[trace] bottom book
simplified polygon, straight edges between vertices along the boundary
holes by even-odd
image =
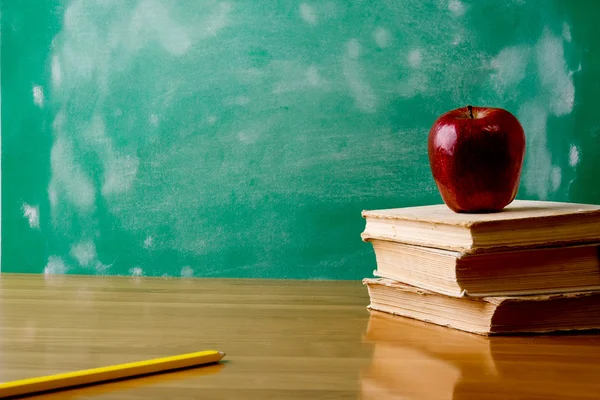
[[[507,297],[460,298],[443,295],[384,278],[367,278],[362,281],[367,286],[370,298],[369,308],[481,335],[503,335],[525,333],[544,333],[564,331],[575,331],[600,329],[600,291],[591,291],[571,293]]]

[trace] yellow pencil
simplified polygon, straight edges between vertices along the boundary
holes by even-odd
[[[0,384],[0,398],[19,396],[91,384],[113,380],[128,378],[171,370],[191,367],[220,361],[226,355],[222,352],[210,350],[192,353],[110,366],[32,378],[8,382]]]

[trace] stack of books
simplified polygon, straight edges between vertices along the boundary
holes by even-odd
[[[362,211],[366,224],[361,238],[373,245],[377,266],[373,278],[363,279],[371,298],[368,308],[483,335],[600,329],[600,206],[596,205],[520,200],[515,200],[501,212],[473,214],[452,212],[445,204],[380,210]]]

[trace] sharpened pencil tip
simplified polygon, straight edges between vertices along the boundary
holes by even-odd
[[[226,354],[225,352],[219,351],[219,353],[222,359]]]

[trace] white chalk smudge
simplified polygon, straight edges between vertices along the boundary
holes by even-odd
[[[159,119],[157,115],[155,114],[151,114],[149,120],[149,121],[152,126],[157,126],[159,121]]]
[[[55,182],[51,182],[48,187],[47,191],[50,204],[53,209],[58,205],[58,195]]]
[[[365,80],[363,71],[358,61],[360,54],[360,44],[356,39],[352,39],[346,43],[346,50],[342,62],[343,74],[350,88],[351,94],[355,101],[357,106],[361,111],[371,113],[376,111],[376,106],[377,100],[373,90]]]
[[[448,4],[448,9],[456,16],[460,16],[464,15],[466,10],[464,5],[461,1],[457,0],[450,0]]]
[[[562,29],[562,35],[563,39],[567,42],[571,42],[572,41],[571,30],[569,25],[567,22],[563,22]]]
[[[29,226],[34,229],[38,229],[40,226],[40,221],[39,206],[32,206],[28,204],[24,203],[22,207],[24,217],[28,220]]]
[[[229,15],[232,10],[232,5],[228,2],[221,2],[211,16],[205,21],[202,33],[199,37],[201,39],[208,37],[216,36],[221,30],[228,26],[229,22]]]
[[[105,196],[123,193],[129,190],[132,186],[138,171],[139,163],[139,159],[133,156],[125,155],[123,156],[114,156],[108,157],[105,167],[104,181],[102,187],[102,195]]]
[[[227,105],[232,105],[243,106],[248,105],[251,101],[249,97],[245,96],[235,96],[237,97],[226,99],[223,103]]]
[[[291,61],[277,61],[272,64],[278,76],[281,76],[281,80],[274,85],[272,93],[277,94],[310,90],[317,88],[321,90],[329,90],[329,83],[320,74],[318,66],[313,64],[309,65],[304,65],[300,63]]]
[[[136,156],[118,154],[114,147],[112,138],[106,134],[106,127],[103,119],[99,114],[95,114],[84,132],[84,138],[89,144],[93,145],[95,152],[99,155],[102,160],[104,169],[103,182],[101,190],[103,196],[123,193],[129,190],[133,184],[137,175],[139,164],[139,160]],[[150,119],[150,123],[158,124],[158,116],[151,114]]]
[[[580,160],[580,155],[579,148],[575,145],[572,144],[570,147],[569,154],[569,165],[572,167],[576,167]]]
[[[500,95],[504,94],[506,90],[514,90],[515,86],[519,84],[526,76],[526,71],[529,60],[530,50],[527,46],[514,46],[502,49],[498,55],[491,60],[491,67],[493,71],[490,76],[497,91]]]
[[[408,61],[410,65],[414,68],[418,68],[421,66],[422,58],[422,54],[420,49],[412,49],[408,54]]]
[[[97,274],[104,274],[108,273],[109,270],[112,265],[106,265],[99,261],[97,261],[95,265],[95,270]]]
[[[75,244],[77,245],[72,246],[70,253],[72,257],[76,259],[80,266],[85,267],[89,266],[92,261],[96,259],[97,256],[96,249],[94,242],[90,240],[86,240]]]
[[[564,53],[563,44],[559,37],[555,36],[547,29],[546,29],[536,48],[536,55],[538,70],[542,87],[546,92],[546,96],[549,102],[550,109],[555,116],[561,116],[569,113],[573,110],[575,95],[575,89],[571,74],[567,69]]]
[[[359,58],[361,49],[360,44],[357,39],[352,39],[347,42],[346,47],[346,53],[349,58],[353,60],[355,60]]]
[[[45,275],[49,275],[64,274],[68,272],[68,268],[61,257],[55,256],[50,256],[46,265],[43,272]]]
[[[179,56],[184,54],[188,51],[192,44],[192,42],[187,33],[182,27],[175,25],[171,27],[174,29],[164,30],[160,36],[160,41],[163,46],[163,48],[173,55]]]
[[[316,25],[318,21],[318,18],[316,13],[313,7],[310,5],[306,3],[302,3],[299,7],[299,12],[302,19],[302,20],[311,25]]]
[[[62,81],[62,76],[61,67],[60,63],[59,58],[56,54],[52,57],[51,66],[51,77],[52,83],[56,89],[57,88],[59,87]]]
[[[322,80],[319,74],[318,70],[316,66],[311,66],[307,68],[306,75],[306,79],[307,83],[311,86],[318,86]]]
[[[561,182],[562,178],[562,172],[560,168],[560,167],[555,166],[552,168],[551,179],[552,189],[555,193],[560,187]]]
[[[182,277],[189,278],[194,276],[194,270],[189,266],[184,266],[181,270],[180,274],[181,276]]]
[[[520,107],[517,116],[521,122],[527,135],[526,135],[528,154],[523,175],[523,184],[528,193],[537,196],[540,200],[544,200],[548,197],[552,166],[550,153],[547,144],[547,120],[548,116],[546,107],[534,102],[527,102]]]
[[[61,131],[64,127],[66,120],[66,118],[65,111],[61,109],[56,115],[52,123],[53,129],[56,131]]]
[[[170,14],[170,10],[160,1],[152,0],[142,0],[138,4],[130,20],[130,34],[128,38],[131,47],[138,49],[143,46],[143,42],[149,38],[158,41],[166,51],[175,56],[180,56],[186,53],[192,45],[192,41],[186,28],[183,27],[173,21]],[[117,42],[120,40],[117,36],[112,42]]]
[[[458,34],[456,34],[453,39],[451,43],[452,45],[456,46],[462,43],[463,39],[462,35]]]
[[[217,117],[212,115],[210,116],[208,116],[207,119],[208,124],[213,125],[216,123],[217,119]]]
[[[254,130],[250,129],[246,129],[246,130],[239,131],[237,135],[239,140],[244,143],[251,143],[255,142],[258,138],[260,133]]]
[[[52,176],[49,188],[49,193],[53,194],[50,199],[53,205],[57,204],[59,197],[65,196],[68,201],[76,206],[83,211],[89,211],[94,207],[96,194],[94,186],[89,178],[85,173],[82,167],[76,162],[75,155],[72,144],[65,138],[59,137],[55,141],[52,147],[50,157],[51,174]]]
[[[134,267],[129,269],[129,274],[132,276],[136,277],[143,276],[144,273],[142,268],[140,267]]]
[[[154,243],[154,240],[152,236],[147,236],[149,237],[146,237],[143,243],[144,248],[148,249],[153,247]]]
[[[402,79],[398,86],[397,92],[401,96],[405,98],[409,98],[414,96],[420,93],[424,93],[428,90],[429,79],[427,74],[420,72],[416,72]]]
[[[390,46],[391,40],[391,35],[387,29],[380,27],[374,31],[373,36],[376,43],[378,47],[382,48],[386,48]]]
[[[44,102],[45,98],[43,88],[39,85],[34,85],[32,90],[33,94],[33,100],[34,104],[41,108],[42,107],[44,106]]]

